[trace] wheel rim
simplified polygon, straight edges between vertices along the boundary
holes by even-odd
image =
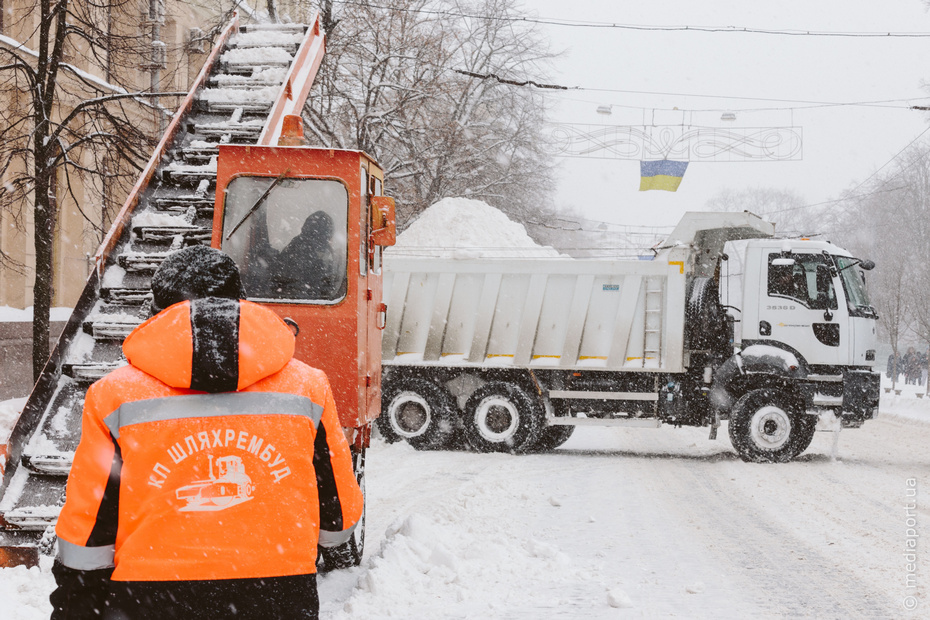
[[[482,437],[491,442],[499,443],[512,439],[519,425],[519,415],[516,407],[508,400],[499,396],[489,396],[481,401],[476,409],[475,418],[475,424]]]
[[[776,450],[785,446],[790,438],[791,430],[791,419],[787,412],[777,406],[767,406],[759,409],[752,417],[750,429],[751,436],[755,444],[762,449]]]
[[[413,392],[403,392],[392,400],[388,413],[392,429],[400,436],[406,438],[418,437],[424,433],[428,427],[431,419],[431,413],[430,408],[425,399]]]

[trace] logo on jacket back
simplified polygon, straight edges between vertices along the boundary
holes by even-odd
[[[218,511],[252,500],[256,485],[247,472],[243,457],[249,457],[254,461],[249,467],[264,465],[267,474],[259,473],[259,479],[264,475],[270,476],[271,482],[278,483],[292,473],[283,454],[262,437],[246,432],[227,428],[200,432],[188,436],[167,448],[166,454],[169,458],[163,462],[173,462],[175,466],[190,458],[198,462],[196,469],[209,471],[208,478],[190,480],[175,489],[175,498],[186,503],[179,511]],[[171,482],[166,487],[172,468],[156,461],[146,484],[155,488],[168,490],[174,486]],[[205,457],[210,460],[208,468],[201,468]],[[226,453],[224,456],[214,456],[217,448]],[[199,473],[194,478],[203,478],[203,473]],[[234,454],[241,450],[241,455]]]
[[[214,458],[212,453],[209,457],[209,479],[195,481],[176,490],[176,498],[188,502],[179,511],[218,511],[251,500],[254,487],[251,480],[247,474],[241,458],[237,456],[216,457],[216,473],[214,473]]]

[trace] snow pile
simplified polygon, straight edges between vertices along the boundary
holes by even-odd
[[[275,46],[283,46],[300,44],[305,35],[301,32],[285,31],[260,30],[255,31],[241,32],[231,41],[240,48]]]
[[[235,48],[224,52],[220,59],[221,62],[231,65],[252,64],[258,65],[277,64],[289,65],[292,60],[292,56],[285,49],[270,47],[261,47],[257,48]]]
[[[193,226],[188,219],[182,215],[175,215],[153,210],[145,210],[133,216],[132,223],[133,228],[153,227],[184,228],[189,228]],[[178,165],[175,169],[181,169],[184,165]],[[186,167],[191,169],[191,166]]]
[[[337,619],[386,617],[396,610],[397,617],[420,618],[512,618],[514,609],[541,611],[540,618],[563,605],[567,594],[585,586],[591,579],[591,574],[567,555],[558,542],[550,541],[548,527],[528,527],[524,519],[514,519],[501,510],[501,498],[506,497],[523,510],[526,519],[558,520],[559,507],[539,504],[521,481],[501,476],[490,484],[466,483],[447,496],[436,499],[435,508],[407,513],[386,527],[379,549],[374,546],[367,570],[359,575],[353,594],[337,610],[330,597],[323,599],[323,616]],[[482,454],[480,459],[466,456],[462,463],[464,470],[471,470],[483,460],[496,460],[499,467],[512,459],[508,456]],[[412,447],[396,445],[393,451],[413,452]],[[424,596],[410,596],[414,591]]]
[[[104,273],[101,285],[104,288],[119,288],[123,286],[124,279],[126,274],[126,270],[117,264],[111,264],[106,269]]]
[[[478,258],[502,257],[557,257],[561,255],[551,247],[537,245],[527,234],[524,226],[511,220],[501,211],[481,201],[462,198],[445,198],[427,209],[402,233],[398,236],[396,245],[386,250],[385,255],[388,263],[391,257]]]
[[[24,397],[0,402],[0,443],[5,443],[9,437],[10,433],[24,406],[27,399]]]
[[[909,384],[899,381],[893,385],[890,378],[882,373],[881,380],[882,391],[880,397],[879,417],[888,416],[901,419],[909,423],[930,426],[930,395],[926,394],[926,386]],[[899,395],[895,390],[900,391]]]
[[[199,95],[200,99],[215,104],[231,103],[238,104],[256,103],[257,104],[269,104],[274,102],[281,88],[277,86],[266,86],[268,87],[246,89],[228,88],[211,88],[203,89]]]
[[[199,126],[204,128],[221,129],[228,129],[246,127],[264,127],[264,120],[259,119],[257,120],[246,120],[244,121],[234,120],[213,122],[200,124]]]
[[[41,562],[42,568],[36,567],[29,569],[21,566],[7,569],[0,569],[0,598],[3,602],[3,617],[18,620],[46,620],[51,614],[52,608],[48,598],[55,586],[51,571],[52,558],[43,558]]]
[[[287,73],[287,67],[269,67],[255,71],[249,76],[234,74],[221,74],[211,77],[212,82],[221,86],[245,86],[275,82],[281,84],[284,80]]]

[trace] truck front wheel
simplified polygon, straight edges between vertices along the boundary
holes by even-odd
[[[404,439],[416,449],[432,449],[442,447],[451,436],[455,428],[454,419],[457,410],[453,396],[442,387],[425,379],[413,378],[405,378],[388,385],[384,391],[382,401],[382,415],[378,418],[377,423],[383,435],[392,440]]]
[[[788,462],[809,446],[815,429],[815,419],[800,412],[789,396],[782,391],[772,388],[763,388],[751,391],[740,398],[732,411],[729,424],[729,433],[732,444],[742,459],[748,462]]]
[[[503,382],[490,382],[475,391],[466,403],[466,415],[464,431],[469,444],[478,452],[522,452],[530,448],[537,441],[543,425],[542,409],[534,399],[517,385]]]

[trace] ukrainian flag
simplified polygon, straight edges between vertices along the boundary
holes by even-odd
[[[667,160],[659,160],[657,161],[641,161],[641,178],[640,191],[655,190],[677,191],[689,162],[683,162]]]

